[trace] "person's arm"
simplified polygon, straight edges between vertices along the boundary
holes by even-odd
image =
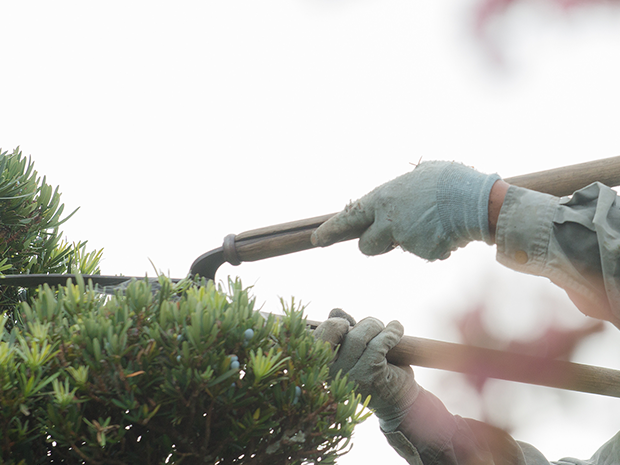
[[[498,243],[498,261],[516,270],[548,277],[565,290],[578,308],[587,315],[609,321],[620,327],[620,270],[617,265],[620,261],[620,207],[616,193],[609,187],[596,183],[578,191],[569,199],[561,199],[511,186],[502,180],[498,180],[491,189],[488,207],[489,232],[494,242]],[[507,194],[508,199],[506,208],[500,217]],[[500,236],[496,237],[499,222]]]
[[[405,330],[399,322],[394,321],[385,326],[376,318],[367,318],[356,324],[352,317],[338,308],[330,312],[330,317],[315,329],[315,337],[331,343],[333,347],[339,346],[335,359],[330,368],[330,376],[334,377],[338,373],[347,374],[350,380],[357,384],[356,391],[364,396],[371,396],[370,407],[379,419],[381,430],[392,447],[411,465],[551,465],[542,453],[530,444],[516,441],[505,431],[482,422],[451,414],[437,397],[420,387],[415,380],[411,367],[391,365],[386,358],[387,352],[399,342]],[[598,450],[589,461],[567,458],[552,463],[556,465],[600,465],[618,463],[620,456],[620,432]]]
[[[506,266],[520,272],[546,277],[564,289],[579,309],[587,315],[609,321],[620,327],[620,207],[616,192],[600,183],[595,183],[574,193],[571,197],[559,198],[513,186],[506,191],[496,224],[495,241],[497,245],[497,260]]]
[[[337,309],[330,313],[330,317],[315,330],[315,337],[339,346],[336,358],[330,368],[330,375],[334,376],[339,372],[348,374],[349,379],[357,383],[357,391],[364,396],[371,396],[370,407],[379,419],[381,430],[390,444],[410,465],[458,465],[473,464],[496,465],[549,465],[542,454],[530,445],[516,441],[504,431],[484,423],[451,414],[435,396],[419,386],[415,380],[411,366],[394,366],[386,361],[386,353],[399,342],[404,332],[402,325],[394,321],[385,326],[376,318],[366,318],[356,325],[352,318],[341,310]]]
[[[392,447],[411,464],[440,465],[481,464],[490,465],[549,465],[548,460],[534,447],[529,444],[517,441],[505,431],[485,423],[451,414],[439,399],[431,393],[421,389],[418,398],[401,423],[394,431],[382,431]]]
[[[421,163],[414,170],[379,187],[346,208],[319,228],[311,237],[315,245],[325,246],[362,231],[358,247],[368,256],[387,252],[398,246],[430,261],[447,259],[454,250],[476,240],[497,245],[497,260],[505,266],[521,272],[547,277],[564,289],[580,310],[587,315],[610,321],[620,328],[620,206],[616,192],[600,183],[593,184],[577,192],[570,198],[560,198],[506,184],[496,175],[485,175],[460,163],[432,161]]]
[[[423,164],[412,172],[375,189],[319,228],[313,237],[314,244],[326,246],[354,232],[364,231],[359,248],[368,255],[386,252],[397,246],[429,260],[446,259],[453,250],[475,240],[497,243],[497,260],[515,270],[548,277],[565,289],[584,313],[611,321],[620,327],[620,207],[616,193],[610,188],[596,183],[575,193],[571,198],[559,198],[508,185],[497,177],[468,172],[465,166],[447,162]],[[468,463],[501,464],[549,464],[533,446],[515,441],[503,431],[482,423],[450,414],[439,400],[418,386],[409,367],[396,367],[387,363],[384,355],[398,342],[403,326],[391,323],[383,330],[381,324],[360,322],[357,330],[348,335],[349,323],[341,319],[341,325],[333,325],[334,318],[330,318],[317,329],[318,337],[328,336],[331,328],[336,327],[334,345],[353,336],[353,342],[341,346],[338,357],[347,362],[339,367],[360,384],[361,394],[372,394],[382,430],[390,443],[411,465],[452,465]],[[616,463],[620,454],[620,432],[606,444],[588,461],[567,458],[555,463],[563,465]],[[375,341],[375,336],[389,332],[391,337],[383,337]],[[362,342],[354,340],[363,334]]]

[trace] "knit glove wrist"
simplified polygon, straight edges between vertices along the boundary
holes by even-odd
[[[315,331],[316,337],[334,344],[340,343],[337,356],[330,368],[330,376],[335,377],[337,373],[348,374],[350,380],[358,383],[358,392],[365,396],[371,395],[369,407],[374,410],[384,431],[392,431],[397,428],[414,402],[420,389],[415,381],[413,371],[410,366],[398,366],[390,364],[385,356],[400,340],[404,333],[403,326],[397,321],[393,321],[384,326],[382,322],[374,318],[367,318],[352,326],[344,324],[347,320],[342,315],[342,310],[337,310],[330,314],[330,318],[317,327]]]
[[[448,236],[452,237],[457,247],[464,245],[471,241],[483,241],[492,245],[488,222],[488,207],[490,192],[495,182],[500,179],[498,174],[486,175],[464,165],[456,163],[450,163],[441,168],[438,176],[437,187],[437,210],[443,228]]]
[[[430,261],[448,258],[451,252],[475,239],[492,244],[488,226],[488,201],[492,185],[501,178],[496,174],[487,175],[458,163],[442,161],[430,161],[419,164],[413,171],[384,184],[350,205],[318,228],[311,238],[314,244],[324,247],[355,236],[360,236],[359,247],[365,255],[375,255],[387,252],[396,246],[400,247]]]

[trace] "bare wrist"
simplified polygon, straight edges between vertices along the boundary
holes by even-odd
[[[507,192],[510,185],[501,179],[496,181],[492,188],[489,196],[488,211],[489,232],[493,241],[495,238],[495,233],[499,214]]]

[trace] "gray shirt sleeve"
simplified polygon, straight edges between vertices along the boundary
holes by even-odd
[[[600,183],[595,183],[575,193],[571,198],[559,198],[513,186],[509,188],[500,213],[496,230],[497,260],[509,268],[522,272],[546,277],[565,290],[580,310],[590,316],[610,321],[620,328],[620,206],[616,192]]]

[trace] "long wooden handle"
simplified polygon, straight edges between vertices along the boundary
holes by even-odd
[[[310,240],[312,232],[336,213],[280,224],[241,233],[234,237],[234,245],[237,264],[246,261],[254,261],[309,249],[314,247]],[[504,179],[510,184],[558,196],[570,195],[575,191],[597,181],[612,187],[620,185],[620,156],[533,173]],[[345,240],[355,239],[350,237]]]
[[[505,181],[510,184],[553,195],[560,197],[570,195],[574,192],[594,182],[600,182],[608,186],[613,187],[620,185],[620,156],[617,156],[558,168],[514,177],[506,178]]]
[[[394,365],[411,365],[457,372],[474,376],[506,380],[561,389],[616,397],[620,397],[620,370],[582,364],[567,361],[527,355],[511,352],[484,348],[417,337],[404,336],[396,347],[387,353],[387,360]],[[308,328],[314,330],[322,322],[307,320]]]
[[[485,377],[507,380],[562,389],[616,397],[620,397],[620,371],[612,369],[575,363],[567,361],[551,359],[477,347],[408,336],[404,336],[400,343],[386,356],[390,362],[399,365],[411,365],[434,368]]]

